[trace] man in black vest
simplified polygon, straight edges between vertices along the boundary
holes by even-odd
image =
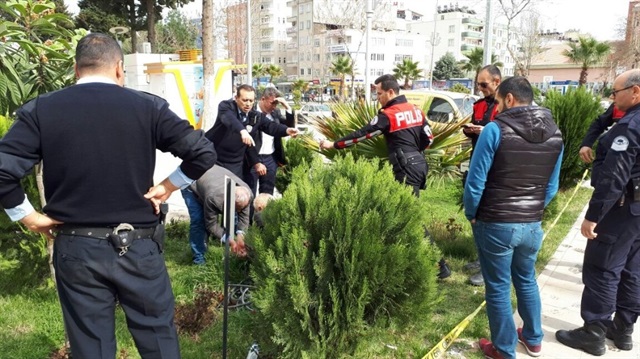
[[[494,121],[486,125],[480,135],[471,161],[464,194],[465,215],[471,222],[486,289],[485,295],[492,342],[484,338],[480,340],[480,347],[487,358],[515,358],[515,346],[520,340],[531,355],[539,356],[543,334],[541,324],[541,303],[535,273],[535,263],[542,241],[541,221],[544,209],[555,195],[558,189],[563,147],[561,134],[548,109],[531,105],[533,97],[532,85],[523,77],[512,77],[502,82],[498,88],[496,99],[499,112]],[[515,287],[519,313],[524,323],[523,328],[516,329],[511,308],[511,281]]]
[[[582,276],[584,287],[581,304],[581,315],[585,325],[573,330],[560,330],[555,334],[558,341],[573,348],[580,349],[593,355],[602,355],[606,353],[605,337],[613,340],[616,348],[630,351],[633,347],[632,332],[640,311],[640,166],[638,159],[640,152],[640,70],[634,69],[623,73],[614,81],[612,94],[615,106],[626,113],[610,130],[600,137],[592,172],[592,184],[595,188],[581,227],[581,233],[588,239],[585,251]]]
[[[20,220],[28,229],[53,237],[52,231],[58,231],[54,243],[54,264],[59,297],[73,358],[116,358],[115,314],[116,302],[122,307],[140,355],[144,358],[181,358],[174,322],[174,297],[162,254],[163,225],[159,223],[159,205],[175,190],[189,185],[215,163],[216,157],[212,144],[198,131],[171,111],[167,102],[160,97],[124,88],[123,54],[117,42],[106,34],[92,33],[81,39],[77,44],[75,71],[79,79],[76,85],[40,96],[17,110],[17,121],[0,142],[0,204],[14,221]],[[42,214],[33,210],[19,182],[41,159],[43,161],[45,194],[47,202]],[[153,187],[156,148],[171,153],[185,160],[168,178]]]

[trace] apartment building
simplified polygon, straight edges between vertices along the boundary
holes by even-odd
[[[363,2],[347,0],[290,0],[286,3],[291,9],[290,26],[286,31],[290,38],[287,48],[287,56],[286,73],[291,80],[301,78],[320,85],[336,84],[338,77],[330,71],[332,62],[339,56],[349,56],[355,63],[355,82],[357,86],[364,86],[366,63],[366,35],[364,29],[366,16]],[[421,15],[405,7],[403,2],[384,0],[375,1],[371,35],[370,77],[375,77],[387,73],[391,73],[396,64],[406,57],[419,62],[424,66],[426,46],[424,36],[407,31],[407,23],[421,20]],[[346,82],[348,86],[351,80],[349,76]]]
[[[465,53],[476,48],[484,47],[485,23],[484,18],[479,16],[475,11],[467,7],[460,7],[456,5],[439,6],[432,20],[409,24],[409,31],[422,35],[428,42],[428,59],[424,59],[428,65],[433,57],[433,64],[448,52],[452,54],[458,60],[466,60]],[[507,48],[508,33],[505,25],[494,23],[492,37],[492,52],[504,66],[502,70],[504,76],[513,76],[515,63]],[[515,50],[517,45],[514,39],[509,45]]]

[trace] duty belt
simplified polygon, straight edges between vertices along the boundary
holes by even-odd
[[[88,227],[80,225],[73,225],[65,224],[57,227],[57,234],[71,235],[103,239],[108,239],[110,234],[116,234],[121,231],[128,231],[129,238],[134,239],[151,238],[155,231],[155,227],[145,228],[135,228],[131,226],[125,227],[121,225],[116,227]]]

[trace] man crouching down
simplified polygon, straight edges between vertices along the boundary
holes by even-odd
[[[205,259],[207,232],[211,234],[224,243],[224,229],[220,223],[224,210],[225,188],[225,176],[233,179],[236,183],[235,195],[236,213],[235,219],[236,223],[235,239],[230,241],[231,252],[241,257],[247,256],[244,241],[244,234],[249,225],[250,207],[252,196],[251,191],[247,184],[226,168],[216,165],[210,169],[198,180],[181,192],[189,211],[190,221],[189,241],[193,255],[193,263],[198,265],[205,264]]]

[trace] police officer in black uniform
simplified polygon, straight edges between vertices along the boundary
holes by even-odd
[[[582,235],[588,238],[583,265],[583,278],[584,288],[581,305],[581,314],[585,324],[581,327],[573,330],[559,330],[555,336],[561,343],[594,355],[602,355],[606,352],[605,337],[611,339],[619,350],[631,350],[633,345],[631,334],[640,310],[640,161],[640,70],[634,69],[621,74],[614,82],[612,95],[616,106],[627,113],[611,129],[600,138],[593,167],[592,182],[595,188],[581,228]]]
[[[116,302],[124,311],[129,329],[142,358],[180,358],[179,344],[174,321],[174,298],[162,252],[164,228],[159,219],[160,204],[179,188],[187,186],[215,164],[216,156],[212,144],[188,123],[169,110],[169,104],[160,97],[125,88],[122,50],[114,39],[104,34],[92,33],[82,38],[77,44],[75,70],[79,79],[76,85],[42,95],[17,110],[17,120],[0,142],[0,204],[12,220],[21,222],[31,230],[50,236],[57,232],[54,244],[54,263],[58,295],[73,358],[116,358],[115,314]],[[44,190],[47,202],[42,214],[34,210],[19,183],[41,159],[43,163]],[[184,159],[182,164],[160,184],[152,186],[157,148]]]
[[[398,82],[393,75],[386,74],[381,76],[374,81],[379,102],[382,106],[377,115],[365,126],[333,142],[325,140],[320,142],[320,148],[328,149],[332,148],[341,149],[382,134],[387,144],[389,159],[393,167],[395,179],[412,187],[415,196],[419,196],[419,191],[426,188],[426,183],[428,168],[423,152],[429,145],[433,137],[429,126],[423,112],[414,105],[407,102],[406,97],[398,94],[400,90]],[[450,271],[445,261],[441,258],[439,278],[443,279],[451,275]]]
[[[590,126],[581,144],[579,151],[579,155],[582,161],[586,163],[590,163],[594,160],[592,148],[594,144],[599,137],[604,132],[626,114],[617,108],[615,104],[611,104],[606,111],[595,119]]]

